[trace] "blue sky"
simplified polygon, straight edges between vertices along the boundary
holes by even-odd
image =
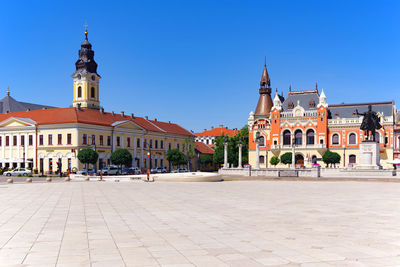
[[[222,124],[232,128],[241,127],[247,123],[248,113],[255,110],[258,98],[259,81],[266,55],[272,87],[286,95],[290,84],[294,90],[314,89],[316,81],[324,89],[329,104],[394,100],[399,103],[400,43],[399,33],[400,11],[400,1],[188,1],[9,1],[0,3],[0,96],[5,95],[7,86],[11,87],[11,95],[19,100],[62,107],[70,106],[72,102],[72,78],[81,42],[84,38],[84,24],[89,23],[89,39],[93,46],[101,80],[101,103],[107,111],[124,112],[161,120],[177,122],[187,129],[198,131]]]

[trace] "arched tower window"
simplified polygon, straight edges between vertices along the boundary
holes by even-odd
[[[91,87],[91,98],[95,98],[95,88],[93,87]]]
[[[259,140],[259,144],[260,146],[264,146],[265,144],[265,140],[264,136],[260,136]]]
[[[289,130],[285,130],[283,133],[283,145],[290,145],[291,143],[291,134]]]
[[[263,156],[259,156],[259,163],[264,164],[265,162],[265,157]]]
[[[82,97],[82,89],[80,85],[78,88],[78,98]]]
[[[302,134],[303,134],[301,130],[296,130],[295,133],[295,144],[298,145],[302,145]]]
[[[356,162],[356,155],[349,155],[349,164],[355,164]]]
[[[306,133],[307,139],[307,145],[313,145],[315,142],[314,137],[315,135],[314,130],[310,129],[309,130],[308,129]]]

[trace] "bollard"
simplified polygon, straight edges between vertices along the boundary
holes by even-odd
[[[150,175],[150,171],[148,168],[147,170],[147,182],[149,182]]]
[[[69,182],[70,181],[70,177],[68,175],[64,180],[64,181]]]
[[[87,175],[84,179],[84,181],[90,181],[90,179]]]
[[[51,182],[52,180],[52,178],[48,177],[46,178],[46,182]]]
[[[8,178],[10,179],[7,179],[7,183],[13,183],[13,179],[12,178]]]
[[[31,183],[32,181],[32,179],[31,178],[27,178],[26,181],[27,183]]]

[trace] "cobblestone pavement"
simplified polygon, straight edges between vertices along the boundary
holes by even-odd
[[[400,266],[400,183],[272,181],[242,181],[210,183],[147,183],[139,181],[127,182],[90,182],[7,184],[0,185],[0,266],[108,266],[112,267],[125,266],[313,266]]]

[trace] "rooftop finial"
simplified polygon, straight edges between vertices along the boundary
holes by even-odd
[[[88,31],[87,30],[88,26],[86,22],[84,26],[85,28],[85,38],[87,41],[88,37],[87,39]]]
[[[292,88],[291,87],[291,83],[289,87],[289,91],[290,93]]]
[[[265,62],[264,66],[266,67],[266,55],[265,58]]]
[[[318,91],[318,83],[316,81],[316,85],[315,90]]]
[[[10,90],[8,86],[7,89],[7,96],[10,96]]]

